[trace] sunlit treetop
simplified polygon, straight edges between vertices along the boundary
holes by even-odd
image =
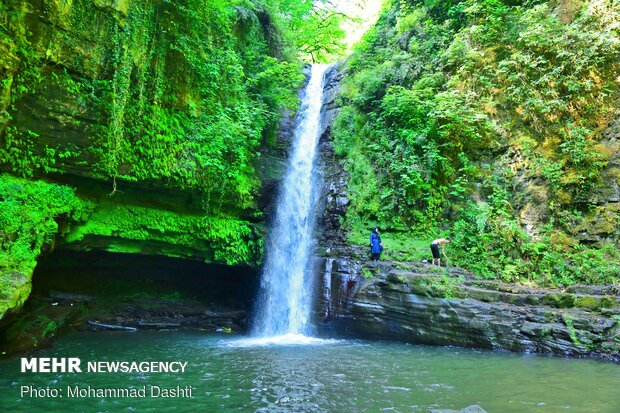
[[[378,18],[381,10],[385,2],[384,0],[334,0],[333,2],[337,9],[346,14],[349,18],[345,20],[341,26],[344,30],[346,35],[345,37],[346,49],[347,55],[356,43],[360,40],[364,33],[374,25]]]
[[[279,0],[277,7],[290,42],[299,51],[301,60],[311,62],[331,62],[341,59],[361,36],[376,20],[382,0]]]

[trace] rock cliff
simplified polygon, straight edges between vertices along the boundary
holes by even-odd
[[[422,344],[457,346],[581,357],[597,357],[620,363],[620,292],[617,287],[574,287],[563,290],[544,290],[504,284],[496,281],[477,280],[459,270],[449,270],[443,273],[426,264],[414,263],[369,263],[362,266],[362,273],[367,273],[369,278],[354,275],[346,268],[336,262],[332,271],[333,282],[331,291],[336,291],[329,304],[330,316],[324,327],[340,335],[379,339],[393,339]],[[345,276],[348,284],[339,281]]]
[[[62,249],[176,257],[229,265],[257,266],[261,260],[264,222],[282,167],[290,124],[282,114],[292,110],[295,92],[303,78],[299,64],[283,59],[278,31],[267,9],[259,5],[207,0],[184,3],[137,0],[40,0],[34,1],[12,0],[0,4],[0,173],[0,210],[0,319],[6,311],[19,309],[30,293],[32,274],[40,254]]]
[[[333,154],[329,127],[321,141],[321,153],[325,177],[324,193],[325,209],[320,221],[319,296],[316,315],[321,333],[326,335],[395,340],[424,344],[458,346],[579,357],[593,357],[620,362],[620,291],[617,286],[574,286],[563,289],[545,289],[506,284],[499,281],[480,279],[472,274],[456,268],[438,270],[425,262],[370,262],[367,245],[357,245],[350,240],[342,223],[350,202],[347,183],[349,178],[344,169],[342,160]],[[330,74],[326,95],[332,103],[343,73],[335,71]],[[338,108],[333,104],[327,108],[336,113]]]

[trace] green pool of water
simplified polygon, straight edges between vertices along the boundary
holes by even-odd
[[[490,413],[523,412],[620,412],[620,366],[598,361],[529,356],[448,348],[427,347],[397,343],[342,340],[304,345],[244,345],[239,336],[170,332],[139,333],[77,333],[60,338],[53,348],[36,353],[36,357],[80,357],[83,365],[88,361],[180,361],[188,363],[186,373],[19,373],[20,358],[0,362],[0,412],[106,411],[165,412],[428,412],[431,408],[458,409],[477,404]],[[99,388],[138,388],[155,385],[165,388],[193,386],[193,398],[42,398],[20,397],[21,385],[64,389],[68,386]]]

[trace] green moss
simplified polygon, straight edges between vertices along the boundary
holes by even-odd
[[[611,308],[617,306],[616,297],[612,296],[601,296],[603,297],[595,296],[588,296],[576,295],[574,303],[575,307],[587,308],[593,310],[599,310],[602,308]]]
[[[495,302],[500,301],[502,294],[496,291],[480,290],[472,290],[467,293],[471,297],[484,302]]]
[[[374,274],[370,269],[366,268],[362,268],[361,270],[361,274],[364,278],[368,279],[373,278]]]
[[[46,338],[54,336],[58,327],[58,325],[56,321],[45,318],[39,320],[40,326],[41,336]]]
[[[611,203],[610,205],[597,207],[589,214],[584,217],[583,221],[575,230],[575,232],[585,232],[589,235],[608,237],[612,237],[619,227],[620,217],[620,206]]]
[[[3,275],[0,279],[0,287],[2,292],[0,294],[0,314],[4,314],[4,312],[10,309],[18,309],[22,307],[26,301],[31,291],[32,287],[29,278],[31,277],[21,274],[13,273],[8,276]],[[19,280],[15,280],[17,274]]]
[[[88,243],[94,237],[102,237],[110,240],[104,241],[103,248],[111,252],[148,253],[150,248],[155,248],[158,253],[171,256],[186,256],[192,254],[203,256],[206,261],[233,265],[240,264],[254,265],[260,261],[262,250],[262,238],[257,227],[251,223],[229,216],[210,217],[186,214],[151,208],[118,204],[105,200],[100,203],[86,222],[71,229],[65,240],[68,244],[84,242]]]
[[[430,295],[436,297],[441,297],[447,299],[463,299],[468,297],[468,293],[458,288],[463,284],[464,278],[463,276],[456,277],[452,277],[446,274],[442,274],[441,276],[426,277],[421,280],[421,285],[426,285],[429,289]]]
[[[599,307],[599,299],[596,298],[598,297],[586,296],[577,296],[574,303],[576,307],[595,309]]]
[[[36,262],[42,248],[51,246],[57,233],[60,231],[59,222],[79,221],[90,213],[93,205],[79,199],[71,187],[39,181],[31,181],[4,174],[0,174],[0,226],[1,230],[0,247],[0,316],[10,308],[19,308],[28,296],[31,288],[30,281]]]
[[[572,308],[575,304],[575,300],[576,296],[572,294],[564,293],[547,293],[542,299],[542,303],[556,308]]]
[[[540,301],[540,299],[538,296],[532,295],[528,295],[526,299],[526,303],[532,305],[538,305]]]
[[[592,350],[595,346],[593,342],[585,331],[578,330],[574,327],[573,318],[567,315],[563,315],[562,318],[566,327],[571,340],[575,346],[580,347]]]
[[[0,316],[9,309],[21,307],[29,295],[31,287],[30,280],[38,257],[42,250],[49,249],[57,242],[64,242],[76,248],[101,249],[113,252],[155,254],[167,256],[200,258],[206,261],[234,265],[258,265],[262,257],[263,235],[260,226],[232,216],[223,215],[211,216],[192,214],[114,202],[107,197],[98,202],[78,197],[72,187],[39,181],[33,181],[4,174],[0,178],[0,274]]]

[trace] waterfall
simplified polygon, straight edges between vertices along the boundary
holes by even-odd
[[[315,165],[316,151],[319,138],[325,72],[328,65],[313,64],[311,74],[299,111],[287,171],[280,188],[276,206],[275,217],[267,243],[266,254],[252,334],[265,337],[289,334],[308,334],[310,316],[312,309],[313,287],[311,259],[314,246],[313,233],[316,219],[315,212],[318,195],[318,180]]]

